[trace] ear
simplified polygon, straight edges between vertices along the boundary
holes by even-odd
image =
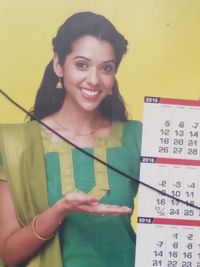
[[[58,55],[56,54],[54,54],[53,61],[53,67],[55,74],[59,77],[63,77],[63,69],[59,62]]]

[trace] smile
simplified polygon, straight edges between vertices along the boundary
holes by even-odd
[[[81,87],[80,89],[83,94],[87,96],[96,96],[101,92],[98,90],[92,90]]]

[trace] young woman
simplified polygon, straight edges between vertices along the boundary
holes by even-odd
[[[53,41],[54,57],[46,68],[42,82],[38,91],[33,111],[33,115],[55,131],[83,150],[83,152],[60,139],[57,135],[34,120],[21,125],[1,125],[0,135],[0,257],[7,266],[11,267],[15,266],[44,267],[54,266],[75,267],[134,267],[135,235],[131,225],[131,216],[133,209],[133,200],[137,191],[137,184],[108,168],[89,156],[85,155],[84,151],[93,155],[136,178],[139,178],[140,145],[141,137],[141,123],[136,121],[129,121],[123,99],[120,94],[115,76],[120,63],[127,50],[127,41],[105,17],[89,12],[81,12],[70,17],[59,29]]]

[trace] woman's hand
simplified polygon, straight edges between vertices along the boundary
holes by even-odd
[[[73,192],[75,193],[70,193],[68,194],[60,200],[59,200],[57,204],[62,213],[66,215],[72,212],[81,212],[93,214],[110,215],[120,215],[130,213],[133,211],[128,207],[126,206],[122,206],[103,204],[99,203],[96,197],[84,194],[77,192]]]
[[[32,222],[22,228],[17,219],[17,213],[9,185],[7,182],[0,181],[0,256],[7,266],[16,266],[31,257],[45,242],[36,236],[33,231],[33,227]],[[34,226],[38,235],[45,237],[51,236],[57,229],[60,223],[69,213],[78,211],[81,212],[93,214],[110,215],[119,215],[129,213],[131,213],[131,209],[127,207],[123,207],[111,205],[100,204],[96,197],[74,192],[76,193],[70,193],[61,199],[53,206],[38,215],[37,220]]]

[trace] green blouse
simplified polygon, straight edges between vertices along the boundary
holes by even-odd
[[[60,232],[60,238],[63,263],[64,267],[86,267],[90,266],[101,267],[134,267],[135,235],[131,225],[131,215],[111,216],[94,215],[75,212],[67,216],[62,225]],[[43,141],[45,152],[45,162],[47,175],[48,193],[48,201],[50,206],[67,193],[77,191],[98,196],[101,203],[119,205],[127,205],[133,209],[133,200],[137,191],[137,184],[134,182],[109,169],[77,149],[73,148],[61,141],[52,143],[43,130]],[[95,156],[100,158],[111,165],[136,178],[139,177],[140,148],[141,128],[141,123],[134,121],[130,121],[125,123],[113,123],[112,126],[111,136],[107,139],[97,139],[94,148],[84,148],[84,150]]]
[[[50,142],[39,124],[34,121],[26,124],[16,125],[0,125],[0,177],[8,181],[13,195],[19,221],[22,227],[30,223],[35,215],[45,210],[65,194],[74,190],[94,194],[99,198],[100,202],[118,205],[127,205],[133,208],[133,199],[136,194],[138,185],[134,182],[120,175],[109,169],[61,141],[57,143]],[[93,215],[75,212],[66,217],[60,230],[53,239],[48,242],[23,266],[32,267],[47,267],[51,266],[62,267],[87,267],[91,266],[100,267],[134,267],[135,236],[131,224],[130,215],[112,216]],[[141,139],[141,123],[136,121],[130,121],[123,123],[113,123],[111,136],[106,139],[97,139],[94,148],[83,149],[91,153],[117,168],[136,178],[139,178],[140,147]]]

